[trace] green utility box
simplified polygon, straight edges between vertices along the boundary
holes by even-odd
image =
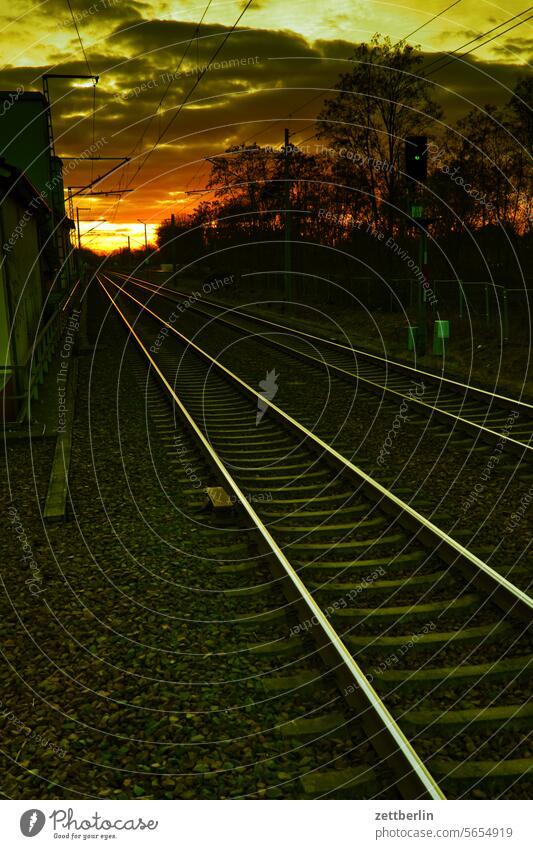
[[[414,325],[409,325],[407,329],[408,331],[408,338],[407,342],[409,351],[414,351],[417,345],[419,337],[419,330],[418,326]]]
[[[448,340],[450,336],[449,320],[437,320],[434,324],[433,354],[444,354],[447,339]]]

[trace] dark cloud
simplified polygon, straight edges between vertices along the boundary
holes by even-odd
[[[440,70],[437,69],[445,62],[449,62],[450,57],[446,54],[440,54],[443,61],[428,68],[428,78],[434,83],[434,97],[439,100],[444,110],[446,121],[451,124],[460,116],[473,108],[480,107],[487,103],[492,103],[501,109],[507,103],[518,80],[524,74],[520,65],[490,61],[477,61],[470,56],[464,59],[456,58]],[[428,62],[439,58],[439,54],[433,54]]]
[[[301,105],[323,90],[325,95],[333,89],[340,74],[349,70],[355,45],[342,39],[308,41],[297,32],[241,28],[233,33],[214,61],[218,64],[202,75],[202,81],[132,185],[136,191],[127,197],[126,209],[143,208],[143,215],[156,214],[156,220],[165,214],[165,197],[173,211],[179,210],[173,193],[180,191],[192,180],[191,186],[203,185],[208,168],[204,158],[222,153],[228,146],[245,141],[279,145],[286,125],[295,133],[312,121],[321,108],[321,97],[300,110]],[[169,82],[167,75],[175,74],[185,47],[196,31],[196,24],[171,20],[146,20],[147,5],[130,1],[104,10],[113,25],[110,33],[88,51],[92,69],[102,77],[96,91],[95,136],[107,139],[102,155],[122,155],[149,150],[194,84],[197,67],[203,69],[227,32],[227,26],[211,24],[201,27],[198,40],[194,39],[177,78],[173,79],[160,113],[154,114]],[[489,102],[502,107],[525,69],[509,62],[507,54],[505,62],[478,62],[472,57],[449,64],[443,71],[431,74],[435,96],[445,109],[445,122],[450,124],[471,109]],[[54,126],[59,154],[75,155],[84,149],[92,135],[92,87],[72,89],[69,83],[59,80],[51,82]],[[44,67],[4,68],[0,73],[0,89],[12,89],[21,84],[28,88],[40,88],[39,76],[48,69]],[[88,72],[74,37],[69,43],[77,60],[65,60],[65,53],[56,49],[49,57],[60,73],[84,73]],[[82,184],[89,179],[90,164],[84,163],[76,169],[74,182]],[[426,64],[436,58],[448,61],[448,53],[425,54]],[[63,0],[50,0],[59,15],[65,17]],[[104,187],[113,189],[119,182],[118,175],[105,182]],[[91,5],[81,0],[73,6],[76,12]],[[127,170],[131,177],[136,166],[131,163]],[[533,48],[532,40],[526,43],[526,51]],[[300,139],[312,134],[311,127]]]
[[[107,40],[113,47],[134,56],[157,56],[166,62],[176,62],[186,46],[188,42],[192,40],[189,56],[189,62],[198,55],[202,61],[206,61],[220,45],[228,32],[228,27],[221,24],[202,25],[198,30],[198,38],[196,38],[197,27],[194,23],[173,21],[152,20],[143,22],[142,26],[127,29],[122,26],[111,33]],[[231,35],[227,45],[223,48],[225,53],[237,56],[255,55],[259,51],[269,50],[268,55],[291,55],[300,56],[319,55],[318,50],[308,43],[302,35],[288,31],[277,31],[242,28],[237,28]]]
[[[117,21],[142,18],[147,14],[152,14],[149,5],[135,0],[71,0],[70,4],[72,8],[74,19],[81,30],[93,25],[101,27],[108,23],[112,24]],[[47,0],[46,5],[31,11],[49,20],[53,19],[56,25],[63,23],[74,30],[74,26],[68,5],[64,0]]]
[[[509,39],[502,45],[494,45],[494,52],[508,58],[513,55],[522,56],[527,53],[530,57],[533,52],[533,38],[521,38],[518,40]]]
[[[353,53],[355,46],[353,42],[338,39],[336,40],[316,40],[313,45],[320,53],[324,58],[343,59],[347,60]]]
[[[481,33],[479,31],[468,29],[461,29],[459,36],[457,28],[452,30],[441,30],[436,37],[439,41],[449,41],[450,39],[454,41],[459,40],[462,44],[471,39],[478,37]]]

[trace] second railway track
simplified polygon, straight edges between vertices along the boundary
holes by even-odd
[[[489,443],[502,440],[509,450],[529,460],[533,457],[533,405],[520,399],[515,399],[436,374],[431,373],[354,348],[345,340],[341,342],[324,338],[296,326],[288,325],[232,307],[226,308],[203,296],[200,304],[192,302],[193,309],[239,331],[254,332],[261,327],[266,335],[264,341],[315,365],[327,367],[333,374],[351,381],[356,380],[358,387],[376,395],[400,402],[407,399],[420,415],[437,419],[449,429],[464,430],[471,435]],[[119,274],[121,280],[175,301],[177,296],[184,299],[190,298],[190,293],[146,281],[131,275]],[[424,396],[420,397],[410,391],[414,380],[424,382]],[[511,410],[518,414],[517,421],[513,421],[511,430],[506,428]]]
[[[533,496],[533,469],[528,461],[530,449],[519,441],[519,430],[529,428],[529,406],[504,398],[510,409],[494,407],[493,416],[499,416],[505,437],[466,418],[445,414],[443,421],[430,404],[422,403],[432,393],[440,393],[440,383],[435,376],[426,384],[426,375],[407,368],[403,379],[411,387],[379,394],[380,381],[375,382],[373,395],[359,379],[357,369],[366,367],[357,350],[351,353],[352,368],[335,369],[326,363],[326,355],[315,336],[305,338],[305,356],[293,347],[304,344],[300,331],[254,319],[243,325],[242,313],[204,303],[203,294],[183,300],[176,292],[137,280],[113,275],[127,291],[181,328],[215,358],[253,386],[273,365],[281,376],[275,402],[381,484],[409,502],[413,498],[422,512],[502,573],[528,591],[532,585],[527,524],[516,521]],[[455,404],[461,403],[460,391],[469,389],[457,385]],[[454,382],[444,381],[443,395],[449,393]],[[497,405],[498,399],[485,392],[482,396]],[[391,364],[391,379],[399,377]],[[487,415],[486,402],[479,415]],[[419,376],[413,387],[413,374]]]

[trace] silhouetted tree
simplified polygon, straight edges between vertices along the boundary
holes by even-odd
[[[376,34],[370,42],[357,46],[351,58],[354,68],[340,76],[335,97],[326,100],[324,108],[318,117],[320,124],[319,136],[339,152],[343,147],[346,152],[343,156],[332,157],[332,171],[342,182],[354,187],[359,194],[359,206],[364,216],[369,209],[375,225],[385,220],[391,230],[395,216],[394,207],[403,204],[401,174],[405,136],[422,134],[443,111],[431,97],[432,83],[419,75],[423,58],[415,48],[403,42],[392,44],[391,40]],[[352,152],[352,159],[348,159],[348,151]]]
[[[533,157],[533,75],[520,80],[517,84],[509,105],[513,115],[513,128],[520,142],[525,146],[528,153]]]

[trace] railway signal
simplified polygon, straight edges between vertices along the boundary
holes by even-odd
[[[408,177],[419,182],[427,182],[427,136],[408,136],[405,140],[405,171]]]
[[[424,206],[417,190],[417,184],[424,184],[427,180],[427,164],[428,142],[427,136],[407,136],[405,140],[405,172],[409,180],[415,181],[415,186],[411,190],[411,183],[408,184],[408,193],[410,197],[409,210],[410,216],[419,226],[419,259],[418,266],[422,270],[426,283],[428,279],[428,248],[426,227],[430,220],[424,216]],[[418,297],[418,336],[417,354],[422,356],[426,353],[427,337],[427,308],[425,290],[419,286]]]

